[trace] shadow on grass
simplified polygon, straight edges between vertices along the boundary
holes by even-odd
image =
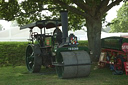
[[[42,68],[39,74],[44,75],[56,75],[56,71],[55,68]]]
[[[41,72],[36,73],[32,73],[27,70],[26,71],[26,72],[21,73],[25,75],[26,73],[26,75],[29,74],[31,74],[44,75],[57,75],[56,72],[55,68],[46,68],[42,67],[40,71]]]

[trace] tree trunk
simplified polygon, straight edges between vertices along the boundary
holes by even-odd
[[[100,19],[98,18],[89,19],[91,18],[87,19],[86,18],[87,32],[88,38],[89,48],[91,51],[91,56],[92,62],[97,62],[99,59],[101,51],[101,28],[102,26],[101,21],[101,17]]]

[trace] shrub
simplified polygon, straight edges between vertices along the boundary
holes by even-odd
[[[78,41],[80,47],[81,46],[88,46],[88,41]]]
[[[13,66],[17,65],[21,65],[25,63],[24,60],[25,62],[25,51],[27,44],[26,42],[0,42],[0,66],[4,66],[13,65]]]

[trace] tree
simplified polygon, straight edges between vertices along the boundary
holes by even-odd
[[[1,0],[0,5],[0,19],[8,20],[9,21],[14,20],[17,15],[19,15],[19,11],[20,11],[19,5],[17,1],[18,0],[9,0],[9,2],[5,2],[5,0]]]
[[[63,10],[67,9],[69,12],[69,24],[73,25],[74,27],[74,29],[81,29],[79,28],[83,25],[86,25],[87,29],[87,32],[89,45],[90,50],[94,53],[91,56],[92,60],[94,61],[98,60],[99,56],[100,56],[101,46],[101,39],[100,41],[101,36],[102,20],[103,17],[105,13],[109,10],[114,6],[119,4],[119,3],[124,0],[33,0],[26,0],[22,2],[22,3],[18,5],[16,0],[8,0],[10,1],[5,3],[4,0],[3,1],[0,6],[3,7],[7,4],[10,4],[8,5],[13,7],[12,8],[16,6],[16,11],[14,11],[14,9],[11,10],[15,12],[11,14],[7,12],[9,11],[3,11],[7,14],[9,14],[7,18],[7,16],[3,16],[4,14],[2,16],[3,10],[0,14],[0,17],[4,19],[10,20],[11,18],[12,20],[16,19],[20,24],[25,23],[29,23],[43,18],[40,18],[45,15],[41,14],[42,10],[46,9],[47,8],[50,10],[55,17],[58,15],[57,11]],[[12,9],[9,7],[6,10]],[[48,18],[50,17],[46,17],[44,18]],[[14,6],[11,5],[15,4],[14,5]],[[47,7],[44,6],[47,5]],[[13,1],[15,2],[12,2]]]
[[[128,2],[126,3],[124,3],[122,7],[117,11],[117,18],[113,19],[110,25],[111,29],[110,32],[128,32],[128,24],[127,26],[128,22]]]

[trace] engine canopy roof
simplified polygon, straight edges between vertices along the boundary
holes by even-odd
[[[20,30],[28,28],[33,29],[35,27],[39,27],[40,29],[44,28],[48,29],[53,28],[59,26],[61,26],[61,21],[59,20],[39,20],[41,21],[37,21],[26,25],[20,27]]]

